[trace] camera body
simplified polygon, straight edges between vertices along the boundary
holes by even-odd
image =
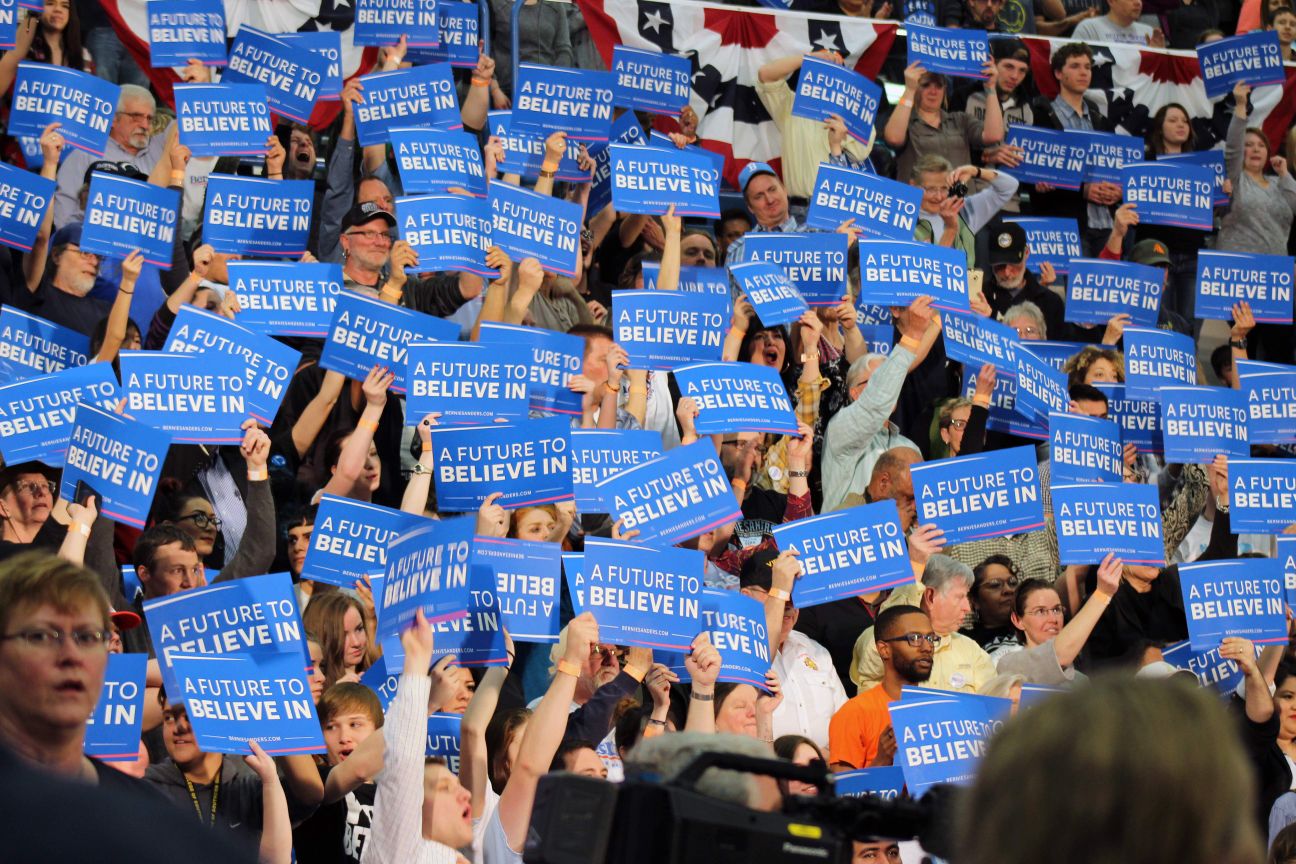
[[[968,194],[969,190],[967,184],[961,181],[957,181],[948,187],[948,195],[951,197],[965,198]]]

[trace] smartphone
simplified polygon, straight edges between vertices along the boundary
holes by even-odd
[[[983,293],[983,289],[984,271],[977,269],[971,269],[967,271],[967,279],[969,291],[969,298],[974,299]]]
[[[93,500],[95,507],[98,512],[102,512],[102,495],[87,483],[83,480],[79,480],[76,484],[74,491],[74,501],[79,504],[85,506],[88,500]]]

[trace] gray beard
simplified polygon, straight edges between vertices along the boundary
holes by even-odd
[[[88,277],[78,274],[60,280],[61,285],[56,285],[60,290],[77,297],[83,297],[89,294],[94,287],[95,277]]]

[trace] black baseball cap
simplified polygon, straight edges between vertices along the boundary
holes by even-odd
[[[1022,264],[1025,257],[1026,251],[1026,235],[1024,229],[1016,223],[1006,222],[1001,224],[993,234],[991,239],[989,256],[991,266]]]
[[[93,173],[97,172],[119,176],[129,179],[142,180],[147,180],[147,175],[132,164],[107,160],[99,160],[90,164],[84,173],[83,183],[89,183]]]
[[[389,227],[396,227],[396,221],[393,215],[381,208],[374,202],[358,203],[346,213],[341,224],[341,230],[345,232],[354,227],[365,224],[375,219],[384,219]]]

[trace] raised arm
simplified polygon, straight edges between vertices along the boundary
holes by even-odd
[[[1268,722],[1274,712],[1274,704],[1269,685],[1257,661],[1254,644],[1248,639],[1237,637],[1224,638],[1219,651],[1221,658],[1233,661],[1244,672],[1245,709],[1248,719],[1257,724]]]
[[[426,512],[431,485],[433,456],[431,440],[431,428],[436,425],[437,414],[429,414],[418,423],[416,430],[421,446],[418,464],[419,468],[411,472],[401,502],[401,511],[422,517]]]
[[[681,247],[682,219],[674,215],[674,205],[672,204],[665,215],[661,216],[664,235],[664,246],[659,269],[657,285],[658,290],[677,290],[679,286],[681,261]]]
[[[504,320],[508,303],[508,296],[512,278],[513,265],[507,254],[497,246],[493,246],[488,250],[486,261],[487,266],[498,271],[500,275],[488,285],[478,316],[470,335],[470,341],[479,341],[481,323],[486,321],[500,322]]]
[[[685,664],[691,678],[690,694],[684,731],[708,733],[715,733],[715,685],[721,669],[721,659],[718,651],[710,642],[708,635],[704,632],[698,634],[693,641],[690,652],[685,658]]]
[[[545,141],[545,153],[540,172],[534,187],[535,192],[545,195],[551,195],[553,190],[555,174],[559,166],[562,156],[566,153],[567,145],[567,136],[565,132],[559,131],[550,134]]]
[[[49,242],[53,231],[54,207],[54,200],[50,200],[47,206],[31,250],[23,255],[24,275],[27,289],[32,292],[36,291],[43,277],[49,251]],[[54,122],[45,127],[40,138],[43,161],[39,175],[48,180],[56,180],[59,166],[59,157],[64,145],[64,138],[58,130],[61,124]]]
[[[351,497],[359,492],[369,451],[387,400],[387,392],[394,379],[394,374],[385,367],[373,366],[362,385],[366,404],[354,431],[347,439],[341,451],[336,469],[323,491],[327,494]]]
[[[268,573],[276,553],[276,524],[274,502],[269,480],[268,465],[271,445],[269,435],[258,427],[255,420],[249,419],[242,426],[245,436],[239,448],[247,465],[247,527],[236,551],[213,582],[222,582]]]
[[[1072,665],[1119,587],[1123,561],[1109,553],[1098,566],[1096,590],[1054,639],[1054,652],[1061,667],[1066,668]]]
[[[479,130],[485,128],[488,120],[490,89],[495,69],[495,60],[488,54],[480,54],[471,78],[471,85],[461,107],[461,119],[466,129]]]
[[[334,370],[326,370],[319,389],[315,395],[302,410],[292,428],[291,435],[294,449],[299,459],[303,458],[313,445],[339,398],[346,380],[344,376]]]
[[[143,258],[139,250],[133,250],[123,261],[121,267],[121,280],[108,317],[104,340],[99,351],[91,362],[113,362],[126,338],[131,304],[136,283],[142,270]]]
[[[489,668],[479,683],[461,719],[460,768],[460,780],[471,794],[473,818],[480,818],[484,807],[487,789],[490,783],[488,755],[485,737],[487,727],[496,710],[501,692],[515,656],[514,645],[506,630],[504,634],[510,666]]]
[[[799,54],[774,60],[762,65],[758,71],[758,80],[763,83],[768,83],[786,79],[794,72],[800,69],[804,60],[804,56]]]
[[[260,778],[262,785],[262,826],[258,858],[261,864],[289,864],[292,860],[292,827],[286,795],[277,772],[275,762],[254,739],[248,741],[253,755],[244,757],[244,761]]]
[[[907,142],[908,126],[911,119],[920,81],[925,71],[920,62],[914,61],[907,66],[904,73],[904,92],[892,112],[883,131],[883,138],[888,145],[897,150],[905,146]]]

